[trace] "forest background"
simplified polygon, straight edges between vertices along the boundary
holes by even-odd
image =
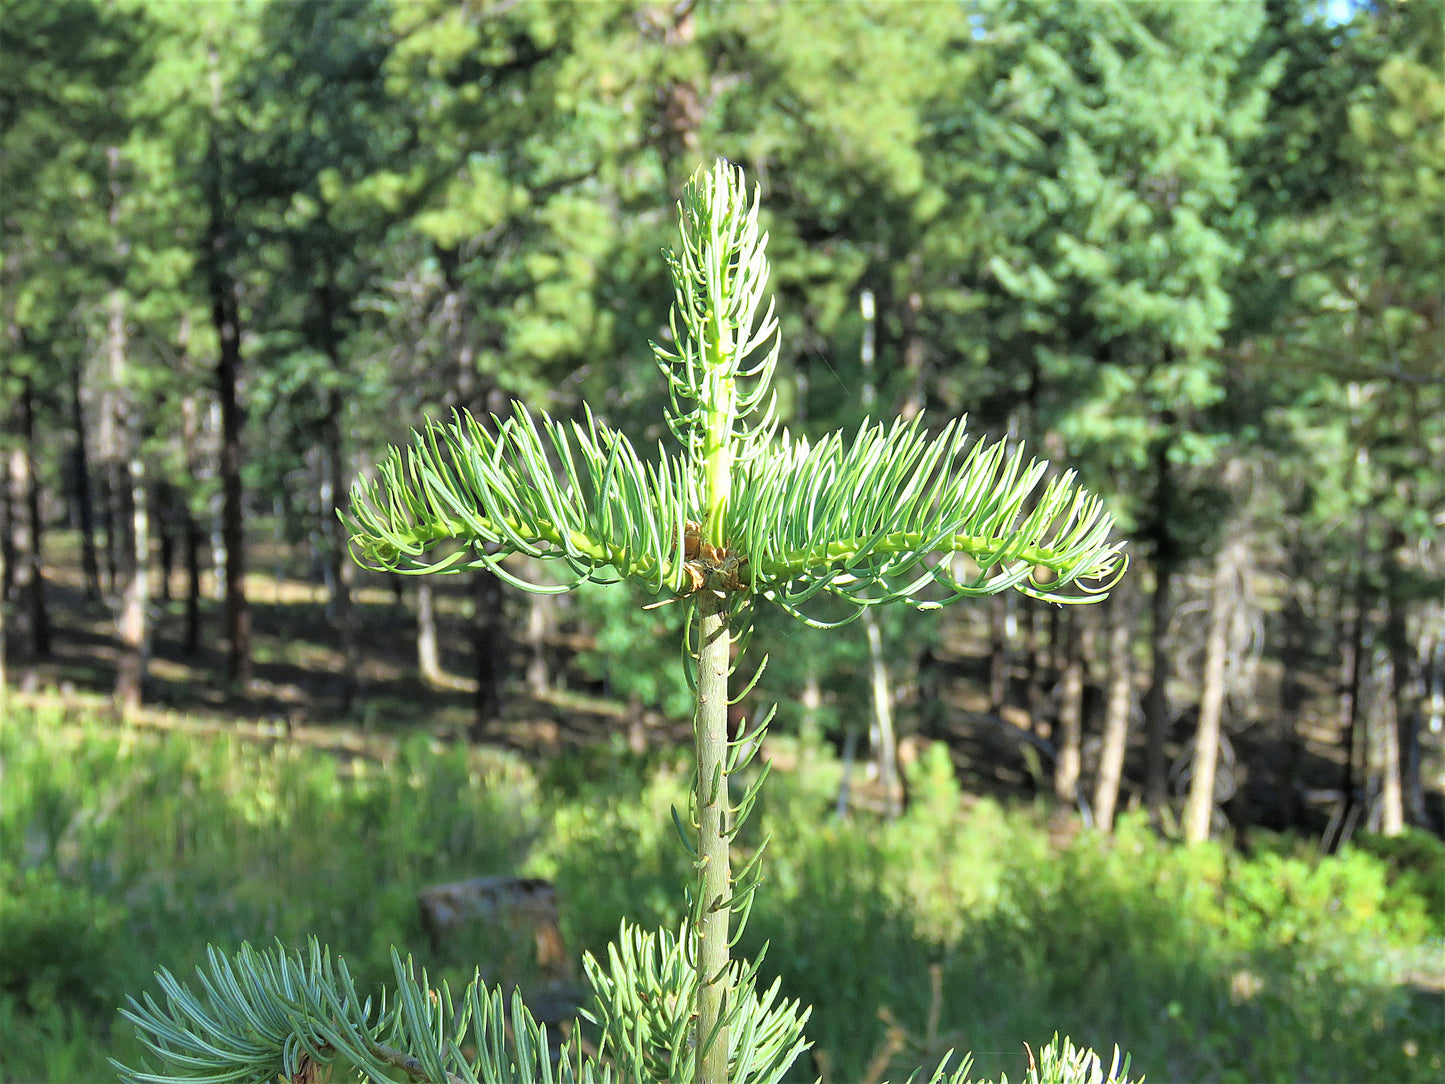
[[[87,734],[110,709],[129,721],[301,742],[388,760],[370,741],[416,735],[510,750],[574,782],[633,758],[665,757],[687,727],[675,671],[678,614],[611,592],[524,597],[490,574],[406,581],[356,571],[340,521],[351,483],[412,426],[456,408],[505,414],[512,397],[566,416],[586,401],[645,446],[663,435],[660,391],[647,340],[665,340],[673,201],[693,168],[722,154],[760,183],[783,331],[782,416],[803,433],[858,425],[865,416],[956,417],[1078,469],[1130,538],[1131,572],[1105,606],[1057,609],[1016,598],[862,623],[834,636],[764,624],[758,636],[774,658],[754,699],[780,703],[780,759],[835,764],[827,809],[896,816],[940,740],[968,799],[1040,800],[1053,836],[1110,827],[1134,806],[1165,836],[1262,848],[1281,831],[1330,854],[1363,831],[1407,839],[1429,882],[1445,822],[1445,32],[1438,4],[1259,2],[659,3],[409,0],[5,0],[0,6],[0,394],[5,671],[10,721],[68,718]],[[69,820],[48,835],[8,809],[0,860],[13,889],[51,863],[59,892],[76,879],[55,856]],[[1397,879],[1405,850],[1377,843]]]

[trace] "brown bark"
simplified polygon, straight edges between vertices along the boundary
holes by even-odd
[[[241,436],[244,420],[238,385],[242,363],[238,287],[228,268],[228,239],[232,228],[223,177],[223,161],[218,137],[213,131],[208,148],[208,220],[205,241],[205,260],[212,321],[220,346],[215,373],[221,420],[219,467],[222,486],[221,536],[224,548],[223,620],[226,643],[226,672],[228,681],[244,689],[251,676],[251,618],[245,591],[246,546],[244,528],[244,498],[241,474],[242,455]]]
[[[472,645],[475,682],[474,717],[471,738],[476,742],[492,737],[493,723],[501,717],[504,701],[504,688],[509,647],[502,611],[503,599],[500,580],[487,570],[477,570],[472,577],[474,616],[472,623]]]
[[[78,362],[71,367],[70,394],[71,417],[74,433],[73,463],[77,518],[82,568],[86,597],[93,600],[101,596],[99,568],[95,545],[95,520],[87,441],[87,427],[82,402],[82,366]]]
[[[193,658],[200,652],[201,627],[200,600],[201,594],[201,566],[200,553],[205,540],[200,525],[188,508],[184,513],[184,546],[187,577],[185,607],[184,652]]]
[[[1127,744],[1128,727],[1132,703],[1132,681],[1130,651],[1130,627],[1128,611],[1121,596],[1117,596],[1108,603],[1109,637],[1108,662],[1109,682],[1105,713],[1103,742],[1093,801],[1095,823],[1105,832],[1111,832],[1118,798]]]

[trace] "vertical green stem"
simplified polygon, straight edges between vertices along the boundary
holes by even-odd
[[[698,762],[699,886],[696,952],[699,977],[697,1015],[698,1054],[696,1084],[726,1084],[728,1077],[728,1036],[718,1024],[725,1010],[728,993],[729,930],[731,885],[728,841],[726,837],[728,801],[726,761],[730,637],[727,595],[709,588],[698,593],[699,635],[695,734]],[[711,1044],[706,1040],[718,1029]]]

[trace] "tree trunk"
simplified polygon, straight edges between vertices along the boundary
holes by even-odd
[[[10,469],[11,453],[0,455],[0,557],[4,557],[0,564],[0,609],[8,609],[14,584],[14,572],[17,565],[16,532],[16,518],[19,514],[14,499]]]
[[[171,581],[175,562],[175,545],[174,522],[175,518],[174,497],[170,486],[163,481],[154,486],[153,499],[153,528],[156,536],[159,567],[155,595],[161,602],[168,603],[172,601]]]
[[[1010,660],[1008,630],[1009,618],[1009,600],[1004,593],[992,597],[989,601],[990,633],[990,658],[988,691],[990,712],[996,715],[1002,712],[1007,703],[1011,662]]]
[[[6,615],[9,609],[8,600],[4,591],[0,591],[0,724],[8,720],[8,679],[7,662],[8,640],[8,626]],[[10,569],[8,546],[0,546],[0,585],[9,579]],[[4,527],[8,535],[8,515]]]
[[[327,412],[322,426],[325,479],[322,504],[323,528],[326,545],[327,577],[331,590],[330,606],[337,633],[342,665],[339,711],[343,716],[352,712],[359,689],[359,667],[355,615],[351,596],[352,564],[347,557],[347,538],[341,516],[348,504],[349,492],[346,476],[341,421],[343,405],[340,389],[332,388],[327,395]]]
[[[108,354],[109,358],[108,385],[104,399],[112,445],[107,450],[111,458],[106,464],[113,492],[126,500],[117,500],[116,519],[119,534],[117,590],[119,597],[116,615],[119,649],[113,700],[122,718],[131,718],[140,708],[146,665],[149,545],[144,468],[139,455],[140,439],[133,396],[128,392],[126,311],[123,295],[114,291],[109,302]]]
[[[1163,562],[1155,567],[1155,580],[1151,597],[1151,622],[1150,645],[1151,671],[1150,682],[1143,699],[1146,745],[1146,798],[1152,819],[1157,823],[1167,799],[1167,768],[1165,747],[1169,726],[1170,711],[1167,696],[1167,685],[1170,675],[1170,662],[1168,634],[1172,611],[1172,592],[1174,571],[1171,565]]]
[[[1192,763],[1192,773],[1184,818],[1184,836],[1187,844],[1203,843],[1208,839],[1215,805],[1215,786],[1226,678],[1229,632],[1241,546],[1238,541],[1233,540],[1221,547],[1217,555],[1211,591],[1200,710]]]
[[[73,455],[77,517],[82,568],[87,600],[97,600],[101,594],[99,568],[95,545],[95,520],[87,443],[87,430],[81,396],[82,366],[78,361],[71,369],[70,402],[75,441]]]
[[[245,550],[241,434],[245,419],[239,399],[238,381],[242,362],[238,290],[227,263],[228,237],[231,225],[223,175],[223,160],[218,137],[213,130],[208,147],[208,218],[205,256],[212,320],[220,346],[216,370],[216,388],[221,422],[219,468],[222,486],[221,537],[224,550],[223,622],[227,645],[226,672],[228,681],[244,690],[251,677],[251,618],[245,591]]]
[[[1412,682],[1412,670],[1401,557],[1406,544],[1405,532],[1392,524],[1385,545],[1386,623],[1384,632],[1391,665],[1389,700],[1391,706],[1390,717],[1380,719],[1382,787],[1381,833],[1388,836],[1403,834],[1405,827],[1405,762],[1409,755],[1413,706],[1409,701],[1409,692]]]
[[[1345,843],[1360,812],[1361,796],[1368,758],[1362,723],[1361,699],[1364,681],[1365,659],[1365,629],[1369,619],[1369,597],[1365,530],[1362,524],[1353,588],[1353,611],[1348,637],[1344,644],[1344,684],[1341,700],[1342,728],[1345,758],[1342,774],[1343,795],[1338,830],[1334,838],[1325,840],[1326,851],[1332,852]]]
[[[729,697],[730,637],[726,597],[707,589],[698,595],[696,719],[698,843],[698,865],[701,872],[700,896],[694,905],[697,915],[695,950],[698,971],[696,1069],[697,1084],[728,1084],[728,1036],[723,1017],[729,1002],[729,945],[730,901],[733,891],[729,862],[727,710]]]
[[[874,736],[873,747],[878,766],[880,787],[883,797],[885,813],[891,817],[901,811],[902,792],[899,784],[896,734],[892,709],[892,693],[883,654],[880,629],[872,609],[864,610],[863,618],[869,647],[871,700],[873,712]]]
[[[129,460],[128,472],[131,485],[129,543],[124,551],[118,627],[120,646],[114,695],[115,704],[122,718],[131,718],[141,707],[148,660],[148,635],[147,612],[149,597],[149,537],[143,462],[138,454]]]
[[[526,632],[528,647],[528,659],[526,671],[526,681],[529,692],[535,697],[543,697],[548,693],[551,683],[548,648],[547,644],[548,636],[554,625],[553,611],[557,596],[548,594],[534,593],[528,596]]]
[[[1130,627],[1128,610],[1121,597],[1115,596],[1108,604],[1109,626],[1109,652],[1108,661],[1109,683],[1105,714],[1103,742],[1093,802],[1095,820],[1098,827],[1107,833],[1112,831],[1127,745],[1128,726],[1132,705],[1132,682],[1130,652]]]
[[[500,580],[488,570],[478,570],[472,574],[474,613],[472,623],[472,645],[476,686],[474,696],[474,720],[471,737],[474,742],[490,738],[494,722],[502,716],[509,649],[502,607],[503,599]]]
[[[1082,721],[1085,671],[1078,614],[1071,614],[1067,620],[1069,649],[1063,672],[1058,731],[1055,735],[1056,759],[1054,777],[1054,790],[1057,798],[1065,802],[1075,802],[1078,797],[1081,763]]]
[[[1305,612],[1298,595],[1298,587],[1292,587],[1283,608],[1280,656],[1281,674],[1279,686],[1277,740],[1282,747],[1283,753],[1274,782],[1277,816],[1282,827],[1287,830],[1296,827],[1300,820],[1300,769],[1303,751],[1299,726],[1301,705],[1304,701],[1306,690],[1302,677],[1306,645]]]
[[[201,625],[200,603],[201,593],[201,566],[200,553],[205,540],[200,524],[187,508],[184,512],[185,561],[187,576],[185,611],[184,651],[188,657],[194,657],[200,653]]]
[[[31,659],[47,658],[51,650],[51,632],[43,572],[43,521],[40,510],[39,485],[35,470],[33,385],[27,376],[22,381],[18,403],[21,444],[11,452],[10,467],[12,529],[16,562],[13,584],[26,618],[24,631],[26,656]]]
[[[98,486],[100,530],[102,542],[101,550],[104,560],[104,594],[113,594],[117,588],[119,572],[119,549],[121,545],[121,532],[119,503],[122,496],[114,491],[114,479],[107,468],[112,452],[113,438],[105,418],[107,408],[102,404],[98,440],[99,465]]]
[[[434,589],[428,577],[420,577],[417,584],[417,614],[416,618],[418,665],[420,675],[427,684],[438,688],[446,686],[446,676],[443,671],[440,658],[434,600]]]

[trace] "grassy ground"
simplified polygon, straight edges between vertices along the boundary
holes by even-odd
[[[743,947],[771,943],[764,972],[783,976],[784,992],[812,1004],[814,1049],[795,1077],[840,1083],[897,1078],[951,1046],[974,1051],[978,1075],[1021,1075],[1025,1048],[1061,1031],[1105,1051],[1118,1042],[1152,1081],[1433,1081],[1445,1074],[1440,989],[1445,927],[1442,847],[1427,836],[1390,844],[1373,840],[1326,860],[1291,840],[1257,835],[1249,857],[1214,845],[1183,851],[1129,821],[1111,841],[961,793],[942,749],[923,757],[913,771],[909,812],[895,822],[830,815],[840,768],[827,752],[778,744],[783,770],[769,784],[757,830],[773,833],[765,884]],[[666,813],[682,796],[687,774],[667,753],[641,758],[607,747],[533,767],[511,755],[335,731],[323,749],[289,739],[282,728],[209,726],[177,716],[168,731],[115,728],[92,706],[38,700],[7,711],[0,737],[0,1082],[112,1080],[105,1058],[135,1062],[139,1053],[115,1006],[148,988],[154,967],[189,973],[206,946],[322,937],[369,983],[383,980],[391,943],[460,976],[456,960],[434,960],[417,918],[415,891],[437,881],[495,873],[537,874],[557,884],[570,953],[600,952],[624,915],[646,924],[676,921],[685,862]]]

